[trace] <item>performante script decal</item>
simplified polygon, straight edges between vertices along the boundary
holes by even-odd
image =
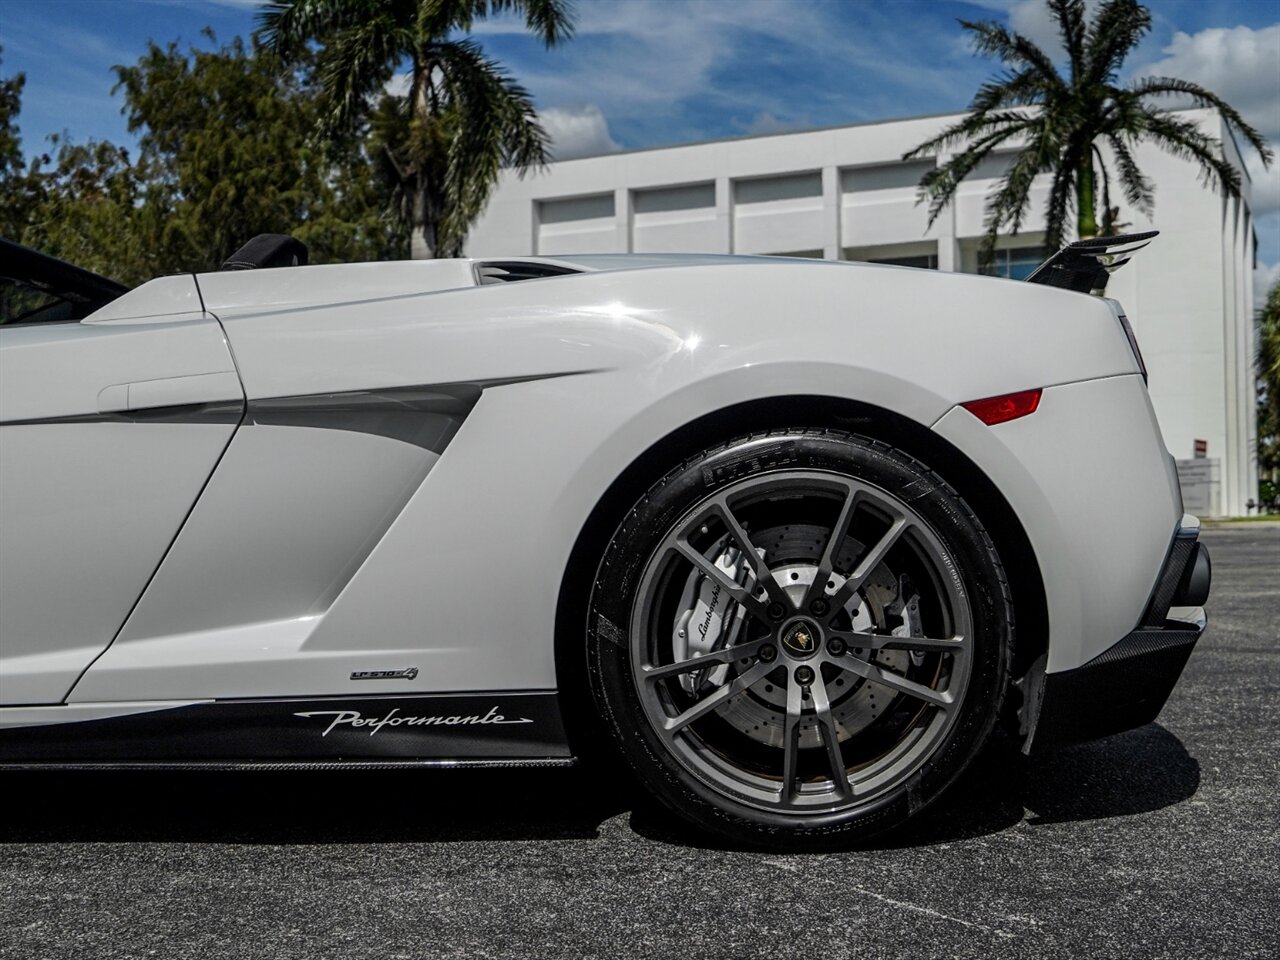
[[[294,715],[306,718],[328,716],[334,718],[321,736],[326,736],[336,728],[345,725],[354,728],[369,728],[369,735],[373,736],[384,727],[524,724],[534,722],[527,718],[507,718],[498,713],[498,708],[494,705],[485,715],[453,716],[419,716],[399,715],[399,708],[394,708],[382,717],[364,717],[359,711],[351,710],[301,712]]]

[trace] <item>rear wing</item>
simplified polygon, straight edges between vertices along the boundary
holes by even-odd
[[[1042,284],[1101,296],[1105,291],[1110,274],[1128,262],[1134,253],[1148,245],[1160,231],[1151,231],[1142,233],[1091,238],[1074,242],[1060,249],[1028,276],[1026,282]]]

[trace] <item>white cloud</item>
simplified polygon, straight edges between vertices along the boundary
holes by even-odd
[[[1061,55],[1065,56],[1065,51],[1061,41],[1060,29],[1045,0],[1020,0],[1010,7],[1008,12],[1010,25],[1013,30],[1029,39],[1055,58]],[[1086,4],[1086,18],[1092,17],[1101,0],[1089,0]]]
[[[955,80],[942,69],[904,68],[917,55],[919,37],[902,34],[890,38],[851,30],[837,5],[781,0],[666,0],[655,2],[599,0],[579,6],[574,41],[556,49],[553,57],[523,63],[503,57],[542,104],[553,107],[582,102],[585,91],[610,119],[647,116],[692,102],[736,112],[744,109],[742,90],[726,85],[720,71],[737,67],[762,48],[777,51],[803,51],[803,56],[828,65],[846,63],[883,77],[886,83],[935,99],[953,95]],[[786,117],[795,112],[796,90],[792,87],[766,92],[752,91],[751,112]],[[476,22],[472,32],[477,36],[527,34],[523,19],[509,14]],[[813,91],[814,96],[834,97],[840,91]]]
[[[551,152],[554,159],[563,160],[617,151],[622,148],[611,136],[606,118],[598,106],[593,104],[553,107],[540,110],[538,116],[551,141]],[[407,72],[393,75],[384,87],[386,92],[396,96],[408,95],[411,78]]]
[[[617,151],[621,147],[611,136],[606,118],[598,106],[588,104],[574,107],[553,107],[539,112],[539,118],[551,141],[551,152],[554,159],[565,160]]]
[[[1022,0],[1009,10],[1010,27],[1016,32],[1028,38],[1038,46],[1056,56],[1062,50],[1059,29],[1046,3],[1041,0]]]
[[[745,134],[750,135],[765,135],[781,133],[815,126],[808,116],[787,118],[780,117],[770,111],[760,111],[753,116],[749,122],[735,122],[735,126]]]
[[[1269,141],[1273,151],[1280,157],[1280,23],[1258,29],[1243,27],[1206,29],[1193,34],[1177,32],[1162,52],[1163,58],[1140,69],[1137,76],[1170,76],[1197,82],[1228,102]],[[1265,262],[1280,255],[1280,163],[1265,169],[1256,151],[1240,142],[1251,183],[1251,207],[1254,215],[1261,260],[1255,274],[1255,303],[1280,276],[1280,264]],[[1185,105],[1174,98],[1167,98],[1168,107]]]
[[[807,4],[743,2],[733,4],[684,0],[662,4],[660,8],[648,3],[595,3],[582,6],[575,33],[579,40],[592,39],[591,44],[571,43],[558,52],[549,72],[534,75],[522,69],[521,77],[543,102],[554,105],[581,101],[585,83],[590,85],[592,96],[611,115],[620,110],[649,110],[691,97],[713,94],[717,86],[710,81],[714,68],[736,52],[743,33],[757,32],[782,39],[808,27],[809,42],[822,32],[813,30],[821,11]],[[504,18],[477,25],[477,33],[525,28]]]
[[[1170,76],[1194,81],[1220,96],[1238,110],[1246,120],[1270,140],[1280,140],[1280,23],[1258,29],[1243,27],[1206,29],[1191,35],[1178,31],[1163,52],[1163,58],[1141,69],[1140,76]]]
[[[388,80],[384,86],[384,92],[390,95],[402,97],[408,95],[412,81],[412,77],[411,73],[407,71],[393,74]]]
[[[1245,158],[1246,167],[1251,179],[1251,209],[1257,217],[1280,212],[1280,162],[1273,162],[1270,169],[1265,169],[1257,152],[1249,149]],[[1280,142],[1273,141],[1270,145],[1276,156],[1280,158]]]

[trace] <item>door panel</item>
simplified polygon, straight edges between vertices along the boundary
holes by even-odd
[[[425,626],[387,645],[373,646],[360,630],[346,635],[340,644],[317,648],[308,639],[348,582],[428,477],[479,395],[479,388],[453,395],[438,389],[411,389],[291,398],[250,404],[245,420],[175,542],[109,650],[92,664],[68,699],[72,702],[146,698],[152,690],[183,699],[301,696],[363,692],[371,685],[352,676],[362,671],[423,669],[422,680],[384,680],[375,686],[423,689],[431,682],[420,651]]]
[[[175,318],[44,324],[0,328],[0,704],[60,703],[83,670],[111,643],[185,519],[236,428],[243,413],[243,394],[219,323],[205,314],[189,313]]]

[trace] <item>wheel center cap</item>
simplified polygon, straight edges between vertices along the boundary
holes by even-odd
[[[816,653],[819,647],[820,634],[817,625],[805,618],[798,618],[787,625],[781,633],[780,642],[787,653],[796,658],[807,658]]]

